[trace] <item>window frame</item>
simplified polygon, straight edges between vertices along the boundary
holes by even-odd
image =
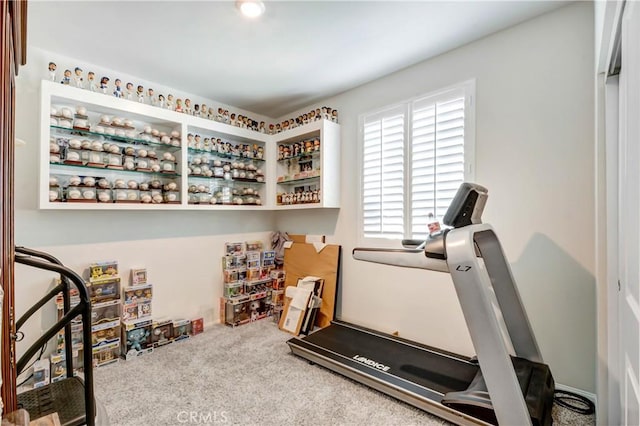
[[[411,191],[410,187],[412,166],[411,147],[413,136],[413,115],[414,103],[430,101],[436,102],[443,98],[447,98],[453,92],[463,92],[465,100],[464,129],[464,181],[474,182],[476,165],[475,160],[475,109],[476,83],[475,79],[471,79],[442,88],[363,113],[358,116],[358,150],[357,154],[358,164],[358,203],[357,216],[358,235],[357,240],[360,245],[372,245],[384,247],[396,247],[401,246],[401,239],[365,237],[364,232],[364,208],[363,204],[364,184],[364,129],[365,121],[384,117],[387,113],[401,109],[405,117],[403,129],[404,145],[404,182],[405,186],[403,204],[404,219],[403,228],[403,238],[411,238],[411,221],[407,220],[411,215]]]

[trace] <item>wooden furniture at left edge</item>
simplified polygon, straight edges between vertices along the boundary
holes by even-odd
[[[18,73],[20,65],[26,65],[27,2],[18,0],[0,0],[2,17],[1,36],[1,57],[0,61],[2,81],[0,103],[0,249],[1,256],[0,277],[4,296],[2,318],[1,353],[2,386],[1,395],[4,406],[3,412],[11,412],[17,409],[14,329],[15,325],[14,310],[14,165],[15,85],[15,77]]]

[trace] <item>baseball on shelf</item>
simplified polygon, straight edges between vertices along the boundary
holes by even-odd
[[[70,189],[67,194],[68,198],[73,199],[78,199],[80,198],[82,194],[81,193],[78,189]]]

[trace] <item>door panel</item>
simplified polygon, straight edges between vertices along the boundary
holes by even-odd
[[[635,2],[627,2],[622,20],[621,41],[621,52],[622,64],[620,73],[619,138],[620,147],[619,154],[620,173],[619,178],[619,227],[618,234],[620,263],[619,268],[621,289],[619,299],[620,358],[624,371],[620,390],[623,397],[622,418],[626,424],[640,425],[640,394],[639,390],[640,376],[640,10]]]

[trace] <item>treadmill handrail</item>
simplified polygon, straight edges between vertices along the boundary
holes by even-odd
[[[352,253],[353,259],[370,262],[395,266],[422,269],[430,270],[440,272],[449,272],[446,260],[430,258],[426,256],[424,249],[420,248],[412,249],[395,249],[373,248],[354,248]]]

